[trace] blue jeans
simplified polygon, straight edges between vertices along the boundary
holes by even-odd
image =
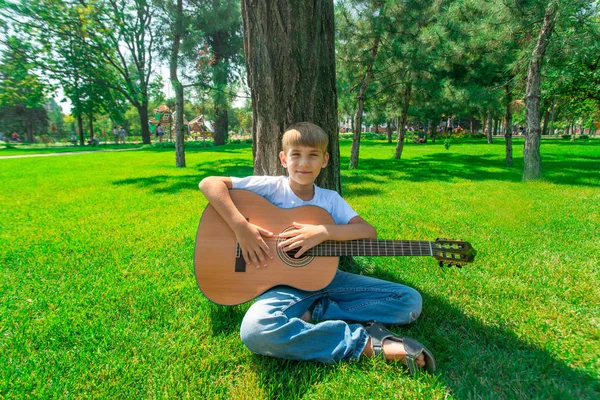
[[[313,360],[329,363],[359,358],[369,338],[363,326],[357,323],[348,323],[344,321],[365,322],[375,320],[385,324],[407,324],[413,321],[420,315],[422,303],[421,295],[415,290],[403,285],[345,272],[338,270],[332,282],[322,290],[311,292],[296,289],[286,286],[278,286],[262,294],[250,308],[242,321],[240,333],[243,342],[254,353],[295,360]],[[307,322],[300,318],[307,310],[312,310],[312,319],[320,322],[315,324]]]

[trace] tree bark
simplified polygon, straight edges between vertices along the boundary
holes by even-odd
[[[85,145],[85,142],[83,128],[83,117],[80,115],[78,115],[77,118],[77,124],[79,133],[80,141],[80,145],[83,146]]]
[[[541,133],[542,135],[546,135],[547,133],[549,118],[550,113],[549,109],[546,109],[543,120]]]
[[[329,135],[329,146],[330,162],[317,179],[316,185],[341,192],[335,65],[335,35],[333,1],[308,2],[301,0],[282,2],[274,0],[242,0],[241,4],[247,72],[253,107],[253,140],[254,172],[258,175],[284,175],[285,171],[281,165],[277,156],[281,149],[281,138],[286,128],[293,123],[307,121],[317,124]]]
[[[170,57],[170,77],[172,86],[174,90],[176,102],[176,114],[175,127],[176,135],[175,142],[176,166],[181,168],[186,167],[184,142],[185,136],[184,113],[184,96],[183,87],[178,78],[177,70],[178,66],[178,58],[182,34],[183,34],[183,11],[182,0],[177,0],[173,40]]]
[[[357,97],[357,110],[354,119],[354,124],[357,129],[358,130],[354,131],[350,159],[349,169],[353,169],[358,168],[360,142],[362,127],[362,118],[364,107],[365,96],[372,76],[372,70],[378,51],[380,38],[376,36],[371,52],[371,57],[362,81]]]
[[[540,112],[539,108],[540,100],[541,69],[545,52],[548,46],[555,24],[558,12],[558,5],[556,1],[551,1],[546,10],[543,24],[529,63],[525,99],[526,111],[527,133],[524,146],[524,169],[522,179],[525,181],[541,179],[541,165],[540,142],[541,131],[540,126]]]
[[[145,100],[135,105],[137,109],[140,118],[140,122],[142,131],[142,140],[144,144],[151,144],[151,140],[149,126],[149,122],[148,105],[147,94]],[[131,134],[131,132],[128,133]]]
[[[388,143],[392,143],[392,129],[391,120],[388,120],[386,123],[386,127],[387,137]]]
[[[93,139],[94,137],[94,130],[93,119],[93,115],[89,115],[88,118],[89,123],[90,139]]]
[[[401,116],[399,123],[398,135],[398,139],[396,148],[394,156],[395,159],[400,159],[402,154],[405,134],[408,111],[411,96],[412,86],[410,82],[406,84],[403,94],[403,102]]]
[[[550,129],[549,133],[550,135],[554,135],[554,130],[553,126],[555,114],[556,106],[556,96],[555,94],[554,99],[552,106],[552,110],[550,120]]]
[[[493,134],[495,137],[498,133],[499,120],[500,119],[496,118],[495,117],[494,122]]]
[[[510,168],[513,164],[513,159],[512,136],[512,112],[511,110],[512,94],[509,82],[507,83],[505,88],[506,90],[506,105],[505,126],[506,124],[505,133],[506,161],[506,166]]]
[[[488,110],[487,115],[487,136],[488,144],[492,144],[492,119],[491,110]]]
[[[227,142],[228,134],[228,101],[226,93],[227,85],[228,67],[222,53],[222,33],[218,31],[213,34],[214,67],[213,65],[213,83],[214,87],[212,93],[214,108],[215,119],[214,124],[214,145],[223,145]]]
[[[31,121],[27,121],[26,132],[26,141],[29,143],[34,143],[33,124],[34,123],[30,120]]]

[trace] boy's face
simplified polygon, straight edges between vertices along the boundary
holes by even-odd
[[[318,176],[322,168],[327,166],[329,158],[329,154],[318,148],[299,145],[288,148],[286,152],[280,152],[280,160],[283,166],[288,169],[289,177],[300,185],[312,185]]]

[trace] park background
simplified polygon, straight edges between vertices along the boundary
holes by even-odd
[[[337,1],[333,2],[213,1],[1,1],[0,124],[4,148],[0,149],[1,208],[0,227],[0,396],[8,398],[46,397],[261,398],[597,398],[600,394],[600,300],[598,272],[599,129],[600,35],[596,1]],[[280,172],[266,161],[278,152],[269,145],[287,124],[299,119],[315,120],[330,134],[332,163],[323,174],[322,185],[341,191],[358,212],[378,228],[380,238],[427,240],[443,237],[467,239],[479,252],[475,263],[462,269],[440,269],[431,258],[356,258],[341,268],[415,286],[424,296],[424,313],[416,323],[393,330],[420,340],[433,350],[440,365],[439,374],[409,379],[401,366],[370,360],[332,366],[272,359],[251,354],[239,341],[238,327],[247,305],[226,308],[213,305],[198,292],[193,275],[193,244],[198,221],[206,202],[196,185],[205,176]],[[168,130],[161,142],[151,130],[162,117]],[[115,144],[112,126],[126,127],[125,143]],[[199,116],[197,135],[188,125]],[[263,123],[270,112],[272,128]]]

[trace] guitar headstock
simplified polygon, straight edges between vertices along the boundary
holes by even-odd
[[[456,240],[438,238],[432,245],[433,255],[434,258],[439,261],[440,267],[447,266],[449,267],[454,266],[460,268],[465,264],[473,262],[476,254],[477,254],[476,250],[467,242]]]

